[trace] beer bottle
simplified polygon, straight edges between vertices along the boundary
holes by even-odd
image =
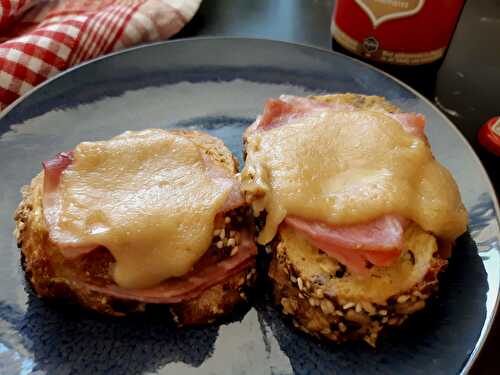
[[[464,0],[336,0],[331,22],[332,44],[333,49],[367,61],[413,87],[429,98],[433,95],[437,72],[442,62],[464,4]]]

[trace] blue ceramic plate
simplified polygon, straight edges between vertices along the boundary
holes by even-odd
[[[466,372],[476,357],[488,333],[497,305],[500,274],[498,208],[491,185],[477,157],[453,125],[427,101],[407,87],[367,65],[325,50],[274,41],[234,38],[216,38],[179,41],[156,44],[108,56],[71,70],[47,82],[9,108],[0,121],[0,374],[85,374],[135,374],[139,373],[180,374],[245,374],[334,373],[433,374]],[[459,239],[447,272],[443,275],[440,294],[426,310],[409,319],[405,325],[382,336],[375,350],[360,342],[337,345],[321,343],[294,331],[266,301],[260,290],[254,307],[237,314],[224,323],[207,327],[177,330],[160,320],[134,318],[112,319],[61,305],[48,304],[37,299],[26,285],[19,264],[19,252],[12,234],[14,227],[12,215],[20,198],[19,190],[40,170],[40,162],[85,140],[105,139],[129,129],[142,129],[151,127],[201,129],[220,137],[241,158],[241,133],[260,111],[266,98],[286,94],[306,95],[347,91],[384,96],[404,110],[424,113],[428,120],[427,132],[437,158],[449,168],[457,180],[470,217],[469,232]]]

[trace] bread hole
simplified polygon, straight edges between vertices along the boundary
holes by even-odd
[[[343,264],[339,264],[339,267],[335,273],[335,277],[337,278],[341,278],[345,276],[346,272],[346,268]]]
[[[404,253],[403,258],[404,260],[409,262],[413,265],[415,265],[415,256],[413,252],[410,250],[408,250]]]
[[[347,320],[343,323],[347,326],[347,330],[352,332],[353,331],[357,331],[361,329],[362,327],[362,325],[360,323],[352,321]]]
[[[115,299],[117,300],[113,300],[109,301],[109,305],[115,312],[120,313],[128,313],[132,311],[136,311],[137,310],[138,302],[134,301],[130,301]]]
[[[338,324],[339,326],[339,320],[337,320],[335,321],[331,323],[330,323],[329,327],[332,332],[333,330],[333,332],[338,330],[339,329]]]

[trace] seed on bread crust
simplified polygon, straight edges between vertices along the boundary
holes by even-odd
[[[323,299],[320,304],[321,310],[322,310],[324,314],[333,314],[335,310],[334,306],[332,302],[326,299]]]
[[[302,279],[300,277],[298,278],[297,279],[297,284],[300,291],[302,291],[304,288]]]
[[[393,296],[383,305],[365,301],[351,301],[339,300],[334,293],[330,293],[321,286],[304,278],[287,258],[287,250],[285,244],[280,241],[274,248],[274,252],[269,271],[269,275],[273,282],[273,293],[277,304],[281,306],[285,315],[293,317],[294,326],[311,335],[338,342],[355,339],[361,339],[374,347],[381,331],[387,326],[402,324],[410,314],[422,309],[425,305],[425,301],[437,288],[437,274],[447,263],[441,259],[436,259],[426,279],[416,285],[412,289],[398,295]],[[310,285],[309,289],[305,287],[309,281]]]
[[[410,297],[411,296],[405,295],[400,295],[397,299],[397,303],[405,303]]]
[[[345,310],[347,310],[355,306],[355,303],[353,302],[349,302],[345,304],[344,303],[343,308]]]

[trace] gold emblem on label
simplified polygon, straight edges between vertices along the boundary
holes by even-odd
[[[366,12],[373,24],[374,28],[378,27],[381,24],[386,21],[410,16],[419,12],[422,8],[426,0],[355,0],[356,3]]]

